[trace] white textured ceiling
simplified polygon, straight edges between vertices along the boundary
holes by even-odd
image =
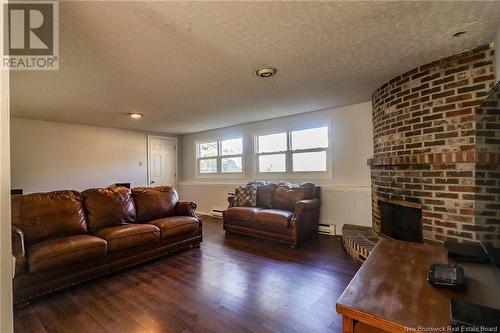
[[[500,2],[369,2],[60,2],[60,69],[56,71],[19,71],[11,73],[11,107],[14,116],[46,120],[173,133],[188,133],[367,101],[376,87],[395,76],[417,66],[471,47],[491,42],[500,22]],[[266,65],[277,66],[278,74],[269,80],[255,77],[254,69]],[[125,112],[143,112],[146,117],[137,121],[126,118]],[[461,30],[470,32],[455,40],[451,35]]]

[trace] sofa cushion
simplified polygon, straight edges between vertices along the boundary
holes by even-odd
[[[173,215],[175,211],[175,207],[179,199],[175,188],[166,186],[159,186],[157,187],[139,187],[132,189],[132,195],[135,202],[137,218],[137,223],[146,223],[150,221]]]
[[[32,273],[86,261],[106,256],[107,252],[107,244],[105,240],[97,237],[86,235],[77,235],[49,240],[35,244],[28,249],[28,269]]]
[[[247,183],[247,185],[253,185],[257,187],[257,206],[263,208],[272,208],[274,194],[277,187],[277,184],[273,182],[260,181],[256,180],[252,180]]]
[[[135,208],[130,189],[123,187],[117,187],[113,188],[103,188],[89,189],[82,192],[84,199],[84,206],[87,213],[88,226],[91,231],[94,231],[107,226],[117,226],[135,222]]]
[[[161,239],[170,238],[186,234],[192,233],[199,229],[200,225],[199,221],[195,218],[187,216],[175,216],[158,219],[148,223],[154,225],[160,229],[161,233]]]
[[[295,185],[284,182],[279,184],[274,194],[273,203],[273,208],[283,210],[294,211],[296,202],[303,200],[310,199],[314,198],[315,185],[311,183],[306,183],[299,185]]]
[[[30,244],[44,239],[68,236],[86,233],[87,231],[84,210],[82,204],[82,195],[76,191],[57,191],[45,193],[35,193],[26,195],[12,196],[12,224],[20,228],[24,234],[26,244]]]
[[[281,228],[287,228],[289,225],[289,221],[293,218],[293,213],[289,211],[274,209],[267,209],[259,211],[255,214],[253,222],[260,227],[265,225],[265,226]]]
[[[277,184],[273,183],[267,183],[269,184],[262,185],[257,188],[257,206],[263,208],[272,208],[274,195],[277,187]]]
[[[224,216],[224,220],[226,221],[226,219],[231,220],[239,220],[251,222],[252,221],[255,214],[256,213],[262,209],[263,208],[255,207],[231,207],[229,208],[223,212]]]
[[[115,226],[104,228],[93,233],[97,236],[107,241],[108,245],[108,251],[111,252],[141,245],[143,245],[158,241],[160,237],[160,231],[158,227],[148,224],[129,224],[127,225]]]

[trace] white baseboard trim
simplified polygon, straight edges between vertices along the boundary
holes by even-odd
[[[343,224],[326,223],[324,224],[334,226],[333,228],[335,232],[336,233],[331,234],[327,234],[321,233],[318,231],[318,235],[319,234],[330,236],[342,236],[342,230]],[[196,214],[202,216],[207,216],[212,217],[211,213],[210,212],[202,211],[196,211]],[[219,221],[219,218],[215,218],[218,219]],[[222,221],[221,217],[220,220]]]
[[[334,226],[333,228],[335,233],[329,234],[321,233],[318,229],[318,234],[329,236],[338,236],[342,237],[342,229],[344,224],[326,223],[324,223],[322,224]],[[207,216],[212,217],[211,213],[210,212],[202,211],[197,211],[196,214],[202,216]],[[222,218],[215,218],[218,220],[222,221]]]

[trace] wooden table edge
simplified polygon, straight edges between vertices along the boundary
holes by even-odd
[[[369,255],[368,257],[358,271],[344,290],[341,295],[338,299],[336,303],[336,312],[340,314],[345,318],[349,318],[356,321],[359,321],[377,328],[385,330],[392,333],[408,332],[415,328],[410,328],[401,324],[398,324],[383,318],[368,314],[356,309],[347,306],[338,302],[342,300],[344,295],[350,287],[353,282],[359,274],[366,269],[367,265],[364,264],[372,260]],[[372,251],[373,252],[385,242],[385,238],[381,238],[377,243]]]
[[[360,311],[355,309],[350,308],[336,302],[336,311],[344,317],[342,318],[349,318],[352,320],[362,322],[366,324],[392,333],[408,332],[411,330],[406,326],[389,321],[380,317],[374,316]],[[343,331],[346,332],[353,332],[351,331]]]

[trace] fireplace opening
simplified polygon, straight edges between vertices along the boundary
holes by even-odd
[[[379,200],[379,203],[381,215],[381,232],[386,235],[392,238],[405,241],[419,242],[423,242],[422,219],[422,209],[410,202],[409,205],[383,201]]]

